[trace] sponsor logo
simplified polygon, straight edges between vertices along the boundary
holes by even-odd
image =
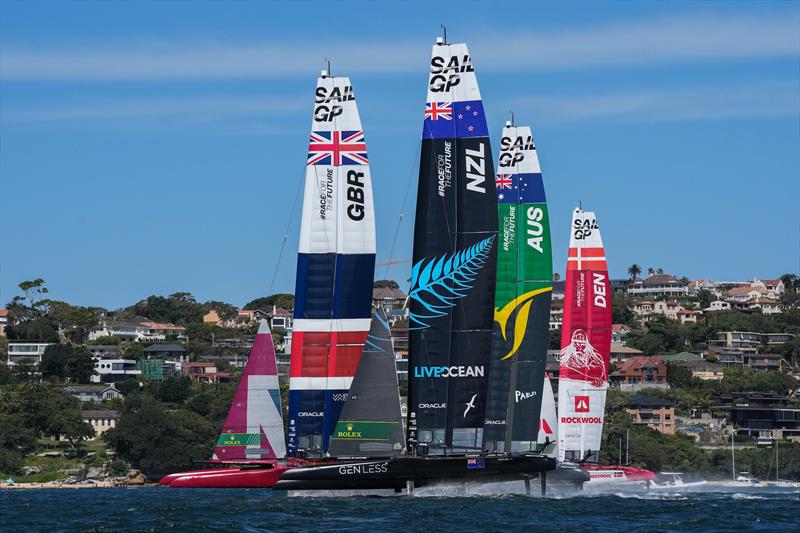
[[[338,104],[342,102],[355,100],[351,86],[339,87],[334,87],[329,91],[328,87],[321,86],[316,89],[315,103],[318,104],[315,108],[314,113],[314,120],[317,122],[328,122],[333,121],[335,117],[340,116],[343,112],[343,106]]]
[[[470,72],[474,71],[471,63],[471,59],[469,55],[463,55],[462,57],[452,56],[448,59],[440,56],[436,56],[432,57],[430,71],[431,75],[429,83],[429,88],[431,92],[448,92],[461,82],[459,73]]]
[[[414,368],[414,377],[421,378],[425,377],[434,378],[479,377],[484,377],[484,367],[480,366],[419,366]]]
[[[560,350],[560,363],[563,369],[567,369],[579,375],[596,387],[600,387],[607,379],[607,374],[608,368],[603,357],[590,343],[587,335],[584,330],[578,329],[573,332],[572,338],[569,344]]]
[[[577,218],[573,224],[573,237],[577,240],[582,240],[592,235],[593,231],[599,229],[597,224],[596,219],[592,219],[584,218],[586,219]]]
[[[574,411],[577,413],[586,413],[590,412],[590,397],[587,395],[582,395],[574,397]]]
[[[333,199],[334,188],[333,185],[333,168],[328,168],[324,177],[319,184],[319,194],[320,204],[319,208],[320,216],[322,220],[326,219],[327,212],[332,210],[334,206]]]
[[[599,417],[561,417],[561,423],[568,424],[601,424],[603,420]]]
[[[336,436],[338,438],[346,439],[349,438],[353,438],[358,439],[362,438],[362,432],[358,431],[353,431],[353,427],[354,427],[352,423],[347,423],[345,427],[347,431],[337,431]]]
[[[332,400],[338,402],[343,402],[347,400],[347,393],[334,393],[330,396]]]
[[[470,401],[465,403],[466,407],[466,408],[463,414],[463,418],[465,419],[467,415],[470,410],[476,407],[474,403],[478,395],[477,393],[471,397]]]
[[[452,179],[452,143],[449,141],[444,141],[444,153],[438,154],[437,161],[438,193],[440,197],[445,197],[446,188],[447,189],[451,187]]]
[[[417,405],[421,409],[445,409],[446,407],[446,403],[421,403]],[[412,418],[416,416],[412,413]]]
[[[338,471],[340,475],[372,474],[379,473],[384,473],[388,471],[388,462],[384,462],[382,463],[364,464],[344,465],[339,467]]]
[[[539,289],[533,290],[519,296],[508,303],[501,309],[495,307],[494,320],[499,324],[501,334],[504,340],[508,340],[508,334],[507,329],[508,321],[512,314],[516,311],[516,315],[514,323],[514,337],[512,349],[500,360],[505,360],[513,356],[518,350],[525,338],[530,310],[534,297],[545,292],[552,291],[552,286]]]
[[[547,435],[552,435],[553,431],[547,420],[541,417],[540,421],[540,425],[539,430],[543,432]]]
[[[593,279],[594,301],[594,305],[600,307],[605,308],[607,307],[605,275],[601,273],[592,273]]]
[[[513,204],[508,205],[508,216],[504,217],[503,222],[503,250],[507,253],[510,249],[510,247],[514,245],[516,240],[516,214],[517,206]]]
[[[531,398],[535,398],[537,394],[535,391],[515,391],[515,403],[519,403],[522,400],[526,400]]]
[[[363,219],[365,214],[364,207],[364,201],[365,197],[363,180],[364,172],[358,172],[354,170],[347,171],[347,182],[348,186],[346,195],[347,199],[350,203],[347,208],[347,213],[349,218],[354,221],[359,221]]]
[[[505,425],[506,421],[504,420],[485,420],[484,424],[487,425]]]
[[[322,412],[298,412],[297,415],[299,417],[320,417],[324,416]]]
[[[526,137],[518,136],[513,139],[510,137],[502,137],[501,142],[501,152],[499,158],[499,167],[505,167],[514,166],[524,160],[524,150],[536,150],[531,136]]]
[[[485,143],[480,141],[478,150],[468,149],[465,150],[466,158],[465,158],[467,183],[466,186],[468,190],[481,193],[485,193],[485,188],[483,184],[486,176],[485,165]]]
[[[526,212],[527,218],[527,244],[539,252],[539,253],[543,253],[542,245],[543,237],[543,225],[541,222],[543,218],[544,214],[542,209],[538,207],[529,207]]]

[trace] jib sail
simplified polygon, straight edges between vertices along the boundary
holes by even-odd
[[[559,389],[559,421],[558,438],[559,460],[580,460],[598,462],[610,360],[611,326],[612,316],[610,288],[606,256],[595,214],[576,209],[573,214],[567,266],[560,358]]]
[[[543,452],[550,456],[557,457],[557,440],[558,422],[556,406],[552,385],[548,376],[545,375],[543,384],[542,403],[538,437],[538,442]]]
[[[490,354],[497,240],[497,208],[492,157],[483,105],[469,52],[465,44],[439,44],[433,47],[424,120],[414,236],[409,325],[409,446],[422,445],[432,454],[445,449],[478,449],[482,447],[488,364]]]
[[[486,415],[485,446],[490,451],[532,451],[536,449],[542,398],[542,388],[549,337],[549,318],[552,290],[552,255],[548,214],[541,171],[530,127],[517,127],[508,122],[502,133],[496,184],[499,226],[497,253],[497,275],[491,360],[489,372],[489,386]]]
[[[329,437],[334,429],[358,364],[369,328],[375,257],[375,231],[371,181],[364,135],[350,79],[345,77],[329,77],[325,72],[317,83],[307,163],[296,282],[293,339],[291,348],[288,451],[293,456],[301,449],[316,455],[327,451]]]
[[[400,454],[405,447],[401,411],[397,371],[389,324],[385,312],[378,308],[373,314],[371,325],[360,362],[352,383],[347,399],[330,440],[329,453],[335,457],[388,457]]]
[[[278,459],[285,457],[286,451],[276,357],[270,330],[266,321],[262,319],[232,404],[215,447],[213,459],[223,461],[236,461]]]

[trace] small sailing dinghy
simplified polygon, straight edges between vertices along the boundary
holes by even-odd
[[[211,463],[218,464],[221,468],[200,470],[171,474],[161,479],[160,484],[172,487],[199,487],[216,488],[239,487],[271,487],[285,470],[291,467],[280,462],[286,455],[276,358],[271,332],[266,321],[262,320],[229,412],[216,445]]]
[[[494,180],[492,156],[482,101],[469,52],[465,44],[446,44],[444,39],[438,39],[432,54],[422,140],[410,296],[409,355],[409,392],[406,448],[401,455],[374,459],[370,457],[323,466],[289,470],[275,488],[308,489],[346,489],[409,488],[421,485],[454,481],[527,480],[555,467],[555,459],[531,452],[485,452],[483,445],[494,304],[497,237],[497,196],[490,186]]]

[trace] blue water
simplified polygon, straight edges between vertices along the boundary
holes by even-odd
[[[451,532],[494,531],[499,532],[580,529],[587,531],[742,531],[800,531],[800,490],[767,488],[717,492],[712,491],[661,494],[645,493],[628,493],[539,497],[509,496],[428,496],[372,498],[368,497],[288,497],[283,493],[252,489],[175,489],[150,487],[146,488],[67,490],[0,490],[0,530],[17,532],[46,531],[116,532],[195,531],[255,532],[268,531],[320,531],[388,533],[394,531]]]

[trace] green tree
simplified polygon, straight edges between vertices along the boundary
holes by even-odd
[[[251,310],[260,309],[267,312],[271,312],[273,306],[283,307],[291,311],[294,307],[294,295],[287,293],[278,293],[273,295],[257,298],[252,300],[245,305],[243,309]]]
[[[94,361],[89,351],[83,347],[75,347],[70,344],[50,344],[45,350],[40,363],[40,371],[44,379],[59,380],[68,380],[79,383],[84,383],[89,381],[90,376],[95,375]]]
[[[375,288],[385,288],[398,289],[399,285],[396,281],[392,280],[387,280],[378,280],[374,281],[373,286]]]
[[[188,399],[192,391],[190,378],[183,376],[178,377],[174,376],[166,379],[158,384],[157,398],[165,402],[174,403],[183,403]]]
[[[685,366],[674,363],[667,363],[667,380],[669,385],[674,388],[687,388],[691,386],[693,378],[691,371],[687,368]]]
[[[214,309],[220,318],[224,320],[234,319],[238,314],[238,310],[234,305],[219,301],[209,301],[202,305],[208,311]]]
[[[116,427],[104,432],[103,437],[116,451],[119,457],[129,462],[150,478],[158,478],[171,472],[192,467],[193,462],[207,460],[211,453],[217,432],[213,425],[196,413],[181,409],[167,412],[160,403],[153,400],[145,400],[137,409],[123,413]]]
[[[612,294],[612,322],[616,324],[623,324],[630,325],[635,323],[636,317],[632,307],[632,300],[623,294]]]
[[[641,273],[642,273],[642,269],[640,265],[636,264],[632,264],[627,270],[631,280],[636,280]]]
[[[716,296],[710,291],[706,289],[700,289],[697,294],[696,298],[697,297],[700,308],[704,309],[709,307],[712,301],[716,301]]]

